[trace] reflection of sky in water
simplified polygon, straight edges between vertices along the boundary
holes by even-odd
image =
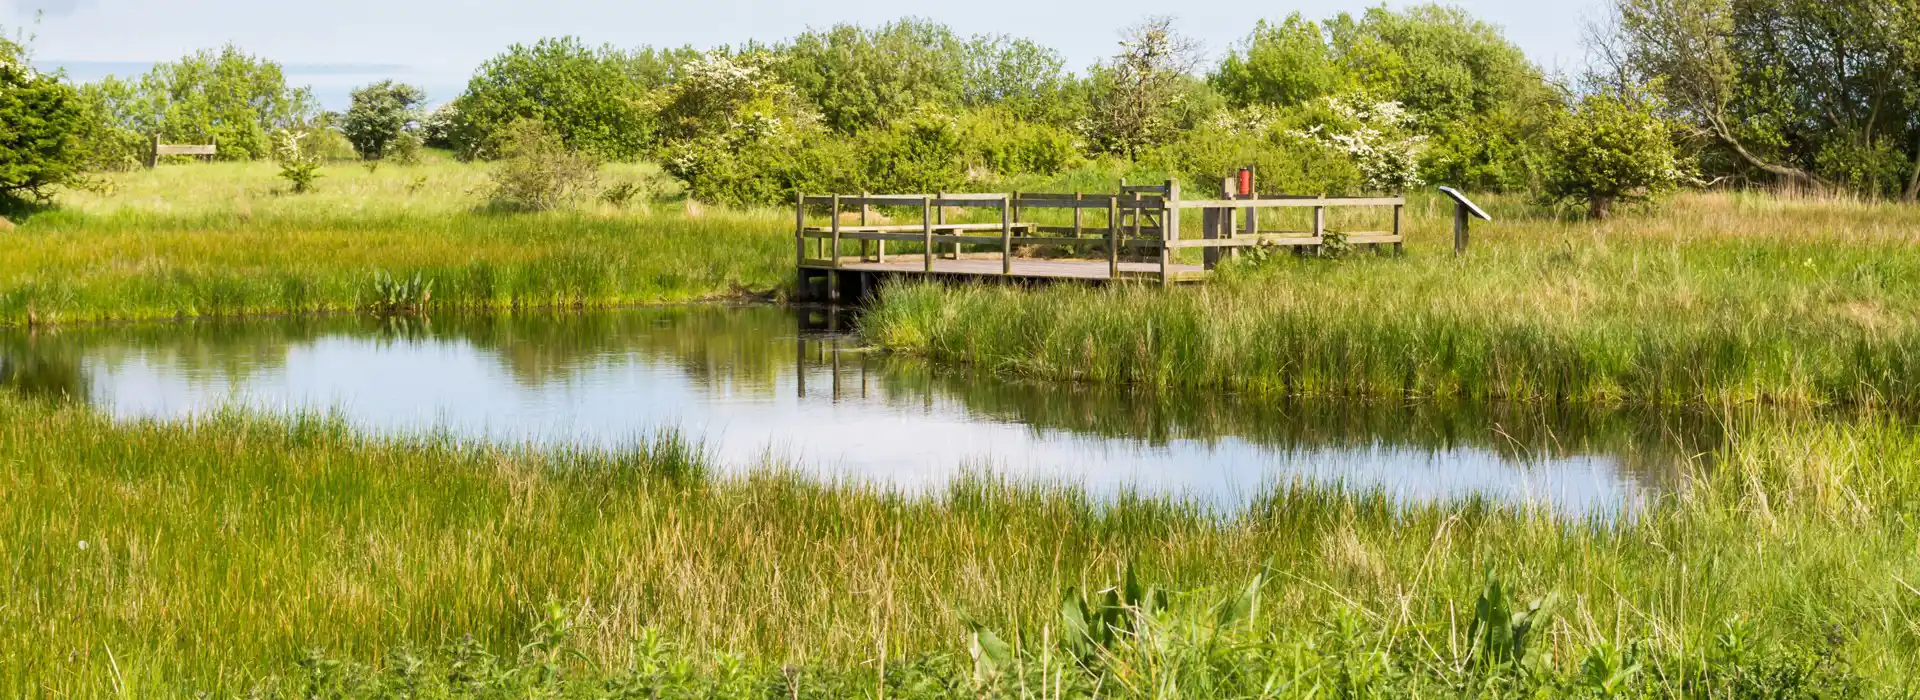
[[[1643,488],[1614,456],[1542,457],[1521,463],[1483,447],[1428,449],[1378,443],[1360,446],[1276,447],[1229,436],[1174,440],[1158,445],[1044,428],[985,417],[944,395],[885,398],[883,371],[843,370],[837,401],[830,367],[809,364],[804,399],[792,364],[781,373],[772,392],[726,380],[693,376],[668,359],[640,352],[600,355],[559,379],[535,384],[511,376],[496,353],[453,338],[398,342],[331,334],[289,350],[283,363],[236,379],[216,370],[181,371],[155,352],[132,350],[115,362],[87,361],[94,398],[119,417],[187,417],[227,403],[268,410],[333,410],[356,426],[412,435],[437,430],[501,441],[618,446],[644,439],[658,429],[676,427],[706,442],[726,469],[750,469],[765,464],[769,455],[823,479],[876,482],[912,491],[938,489],[962,471],[988,470],[1017,479],[1080,484],[1095,494],[1138,493],[1193,497],[1232,510],[1276,484],[1292,481],[1382,490],[1403,501],[1451,500],[1473,496],[1547,505],[1574,516],[1632,509]],[[777,341],[792,349],[793,337]]]

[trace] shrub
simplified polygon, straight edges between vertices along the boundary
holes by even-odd
[[[1374,192],[1401,193],[1422,184],[1419,167],[1421,157],[1426,147],[1427,137],[1413,132],[1416,118],[1397,102],[1372,103],[1328,97],[1324,103],[1333,118],[1302,132],[1302,136],[1319,142],[1345,155],[1361,173],[1365,187]]]
[[[299,129],[281,131],[274,158],[281,168],[279,176],[290,183],[292,194],[303,194],[312,190],[315,182],[320,176],[318,171],[321,159],[315,152],[314,138],[325,130]]]
[[[1551,203],[1578,202],[1586,205],[1591,218],[1607,219],[1617,201],[1642,201],[1676,188],[1685,177],[1680,156],[1672,138],[1672,126],[1659,115],[1657,98],[1636,91],[1595,93],[1581,98],[1575,109],[1561,117],[1551,128],[1548,137],[1549,163],[1542,197]]]
[[[594,157],[570,147],[540,120],[522,119],[507,127],[498,137],[500,159],[492,175],[493,190],[490,199],[496,207],[528,211],[547,211],[566,206],[594,185],[599,163]]]
[[[0,202],[19,199],[24,195],[44,200],[48,188],[78,180],[87,155],[80,137],[87,131],[87,113],[76,90],[56,77],[37,72],[28,64],[24,49],[0,36]]]
[[[1187,131],[1178,140],[1144,154],[1139,162],[1182,178],[1192,192],[1216,193],[1220,179],[1242,167],[1252,166],[1258,170],[1261,192],[1310,195],[1355,193],[1362,189],[1363,177],[1355,162],[1327,142],[1306,136],[1304,125],[1311,117],[1297,112],[1283,118],[1271,110],[1254,108],[1226,113],[1200,128]]]
[[[862,156],[850,140],[822,131],[810,131],[725,147],[711,140],[682,145],[668,165],[668,171],[685,182],[687,194],[698,201],[726,205],[790,204],[797,192],[827,193],[859,191],[865,182],[855,170]]]
[[[958,126],[953,119],[929,110],[922,110],[909,117],[897,120],[887,128],[871,129],[856,136],[860,151],[860,177],[864,190],[908,192],[934,192],[957,189],[967,180],[967,145]]]
[[[421,118],[420,109],[426,95],[420,88],[387,80],[355,90],[351,95],[352,103],[341,124],[342,130],[362,160],[375,161],[385,159],[412,138],[411,133]]]
[[[429,148],[452,150],[456,148],[455,135],[458,108],[456,103],[450,102],[441,105],[428,112],[421,122],[420,134],[423,145]]]
[[[1085,160],[1073,133],[1053,125],[1022,120],[1007,110],[995,108],[970,111],[958,121],[964,146],[968,151],[969,167],[982,169],[999,176],[1028,174],[1037,175],[1052,175],[1075,167]]]

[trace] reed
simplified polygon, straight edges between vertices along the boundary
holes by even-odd
[[[1901,280],[1920,279],[1920,257],[1913,254],[1920,218],[1911,208],[1843,202],[1802,202],[1733,195],[1688,195],[1664,209],[1597,225],[1552,218],[1512,202],[1496,201],[1502,224],[1480,233],[1469,256],[1451,256],[1444,205],[1430,199],[1415,202],[1411,253],[1401,258],[1297,259],[1289,255],[1225,270],[1214,284],[1168,292],[1145,287],[1017,289],[904,285],[890,289],[865,327],[869,338],[888,348],[1044,379],[1223,389],[1255,395],[1352,395],[1662,404],[1850,405],[1913,408],[1920,394],[1920,289]]]
[[[0,695],[240,695],[265,686],[299,693],[298,678],[341,661],[405,675],[413,657],[432,669],[483,652],[536,673],[547,663],[597,693],[656,661],[698,680],[741,675],[763,694],[788,668],[877,689],[882,668],[962,693],[978,670],[967,651],[988,631],[1030,670],[1059,662],[1062,593],[1106,590],[1133,575],[1205,608],[1246,588],[1250,576],[1268,571],[1257,615],[1215,655],[1201,644],[1116,652],[1144,678],[1199,692],[1198,670],[1292,668],[1310,680],[1354,670],[1377,692],[1472,685],[1473,607],[1493,574],[1520,600],[1557,599],[1539,619],[1531,661],[1498,678],[1576,683],[1595,654],[1640,665],[1639,687],[1662,693],[1709,680],[1715,663],[1753,678],[1834,678],[1888,695],[1912,689],[1920,629],[1920,544],[1912,523],[1920,511],[1920,433],[1882,418],[1787,424],[1734,416],[1731,443],[1682,493],[1620,521],[1567,521],[1540,510],[1475,502],[1398,505],[1381,495],[1278,484],[1246,513],[1210,513],[1193,504],[1129,497],[1097,502],[1070,486],[1017,485],[982,474],[935,497],[903,497],[876,485],[810,483],[770,467],[755,477],[717,477],[697,441],[668,433],[615,452],[542,451],[362,437],[325,418],[216,415],[182,424],[120,423],[80,408],[0,397],[0,614]],[[517,650],[554,632],[552,609],[565,612],[564,653],[527,662]],[[1120,675],[1098,676],[1107,697],[1156,695],[1146,685],[1118,693]],[[1231,685],[1255,696],[1258,682]]]

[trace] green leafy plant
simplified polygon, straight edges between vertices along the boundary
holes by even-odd
[[[372,301],[369,306],[375,313],[388,314],[412,313],[422,310],[431,302],[434,283],[417,273],[409,279],[397,279],[384,270],[375,274],[372,281]]]
[[[1549,597],[1522,604],[1511,596],[1501,581],[1490,573],[1486,587],[1474,604],[1474,615],[1468,631],[1470,664],[1482,668],[1519,668],[1525,664],[1534,639],[1535,627],[1546,619],[1553,600]]]

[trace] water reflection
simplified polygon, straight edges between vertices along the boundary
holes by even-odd
[[[766,308],[674,308],[602,313],[439,316],[427,319],[311,318],[125,326],[0,339],[0,379],[15,392],[78,397],[122,417],[183,417],[228,404],[268,410],[330,410],[368,430],[405,434],[437,431],[490,440],[615,446],[672,426],[703,436],[731,469],[784,460],[826,479],[876,481],[907,489],[940,488],[964,470],[986,469],[1017,478],[1076,482],[1102,495],[1128,491],[1204,498],[1225,509],[1243,506],[1278,481],[1303,481],[1380,488],[1404,502],[1476,497],[1542,503],[1576,515],[1627,512],[1652,492],[1674,486],[1688,458],[1713,449],[1723,439],[1716,424],[1685,413],[1625,412],[1550,406],[1458,405],[1411,402],[1251,402],[1211,393],[1172,393],[1007,381],[866,351],[843,332],[852,320],[839,314]]]

